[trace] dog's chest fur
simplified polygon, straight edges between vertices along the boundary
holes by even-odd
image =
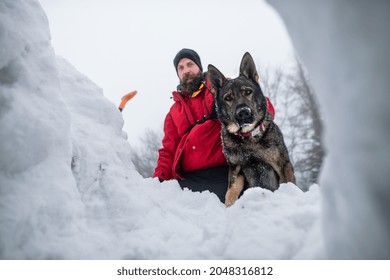
[[[275,161],[275,155],[280,155],[280,149],[285,150],[284,143],[280,142],[283,138],[280,130],[274,122],[267,122],[264,130],[255,136],[245,137],[229,133],[225,126],[222,127],[222,137],[223,151],[228,162],[235,165],[262,164],[265,162],[270,162]],[[273,136],[278,135],[278,138]]]
[[[236,135],[229,133],[225,127],[223,127],[222,134],[223,151],[229,163],[237,165],[246,165],[249,163],[256,163],[260,161],[256,155],[262,150],[266,148],[267,144],[266,137],[263,135],[258,135],[246,137]]]

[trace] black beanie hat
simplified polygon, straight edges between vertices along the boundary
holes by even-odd
[[[200,69],[201,72],[203,72],[203,70],[200,57],[199,56],[194,50],[184,48],[177,53],[173,61],[176,72],[177,72],[177,67],[179,63],[179,61],[183,58],[187,58],[191,60],[197,64]]]

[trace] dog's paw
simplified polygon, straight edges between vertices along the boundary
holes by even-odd
[[[231,180],[232,184],[228,189],[225,196],[225,207],[229,207],[235,203],[244,187],[244,176],[240,175],[238,175],[239,172],[241,167],[237,166],[233,173],[229,174],[230,182]]]
[[[233,205],[235,201],[225,201],[225,204],[226,208],[227,208]]]
[[[227,191],[225,198],[225,206],[228,207],[232,206],[234,204],[238,197],[238,194],[232,189],[231,189]]]

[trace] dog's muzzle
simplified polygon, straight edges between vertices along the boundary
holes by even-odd
[[[253,113],[251,109],[247,106],[245,105],[241,105],[236,108],[236,110],[235,114],[238,123],[241,127],[245,125],[249,125],[253,123]]]

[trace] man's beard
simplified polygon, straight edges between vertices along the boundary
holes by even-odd
[[[181,87],[185,92],[192,93],[198,90],[201,85],[203,81],[203,76],[201,71],[198,72],[200,73],[193,75],[195,74],[191,74],[184,76],[181,82]]]

